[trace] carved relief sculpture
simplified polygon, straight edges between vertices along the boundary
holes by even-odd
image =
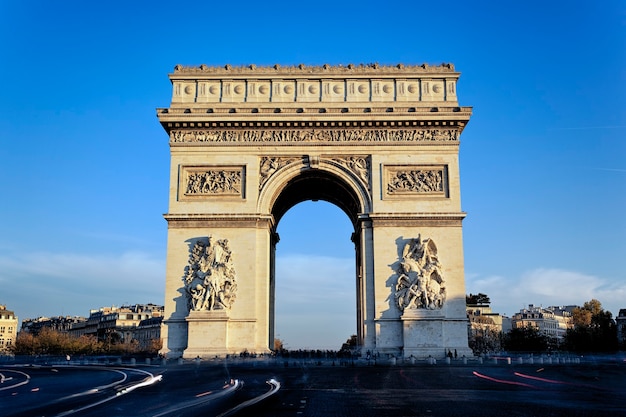
[[[387,194],[404,193],[435,193],[439,194],[444,193],[444,168],[437,168],[435,169],[411,169],[389,170],[389,174],[387,186]]]
[[[334,130],[322,129],[316,130],[310,130],[183,130],[172,130],[170,134],[170,143],[179,143],[208,142],[216,143],[267,142],[393,142],[457,141],[459,133],[458,129],[338,129]]]
[[[228,195],[241,195],[242,191],[242,179],[243,175],[241,169],[206,169],[202,170],[186,170],[185,175],[186,179],[184,195],[209,195],[213,194]]]
[[[398,308],[402,311],[409,309],[426,309],[433,310],[442,308],[446,297],[445,283],[442,272],[442,268],[437,257],[437,249],[435,243],[430,239],[421,240],[419,234],[416,239],[412,239],[406,243],[403,249],[402,259],[397,270],[398,277],[395,290],[395,298]]]
[[[370,158],[366,156],[348,156],[350,157],[338,158],[333,158],[333,162],[334,161],[346,167],[351,171],[366,185],[368,190],[371,190],[370,183]]]
[[[297,158],[279,157],[262,157],[260,161],[259,176],[259,190],[261,190],[263,186],[272,175],[277,171],[287,165],[295,161]]]
[[[189,264],[185,269],[184,282],[188,300],[189,311],[200,311],[229,310],[235,300],[237,287],[234,267],[232,261],[231,251],[227,239],[222,239],[215,242],[210,235],[207,240],[197,240],[190,251]]]

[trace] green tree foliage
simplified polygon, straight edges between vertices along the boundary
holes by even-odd
[[[575,308],[572,314],[574,327],[567,330],[564,346],[566,349],[577,352],[611,352],[616,351],[618,347],[617,334],[617,328],[610,312],[603,309],[601,304],[597,299],[593,299],[584,303],[583,307]]]
[[[536,327],[529,325],[528,326],[519,328],[512,329],[503,336],[503,346],[505,350],[513,352],[542,352],[548,350],[548,338]]]

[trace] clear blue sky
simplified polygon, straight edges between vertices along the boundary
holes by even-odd
[[[91,308],[128,303],[163,303],[166,238],[169,156],[168,139],[155,116],[155,108],[169,106],[171,88],[167,75],[177,65],[299,64],[398,63],[414,64],[452,62],[462,74],[458,86],[459,104],[474,107],[474,115],[461,138],[460,156],[463,210],[469,214],[463,224],[467,292],[487,292],[495,311],[511,315],[527,304],[580,304],[594,297],[615,314],[626,305],[626,8],[622,1],[431,2],[363,1],[274,2],[8,1],[0,2],[0,140],[0,302],[23,318],[58,315],[87,315]],[[333,205],[308,202],[293,208],[279,224],[277,332],[289,347],[338,348],[355,330],[354,262],[348,218]]]

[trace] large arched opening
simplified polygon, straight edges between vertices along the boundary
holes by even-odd
[[[277,179],[271,211],[274,220],[272,245],[270,256],[270,346],[276,337],[288,343],[287,347],[299,349],[339,349],[342,342],[355,333],[358,343],[362,341],[363,316],[362,311],[362,289],[359,278],[362,257],[359,242],[359,214],[364,211],[362,195],[357,184],[343,171],[332,172],[333,166],[322,161],[323,169],[294,170]],[[290,345],[285,333],[281,334],[281,327],[294,335],[297,345]],[[341,225],[337,227],[328,224],[330,216]],[[346,327],[347,316],[351,316],[352,326]],[[284,230],[286,240],[281,239],[279,232]],[[281,247],[285,248],[284,258],[280,258]],[[289,219],[292,211],[296,214],[296,219]],[[340,256],[332,248],[340,248]],[[290,285],[298,288],[290,293]],[[303,272],[292,271],[299,267]],[[307,329],[308,334],[303,334],[302,329]],[[328,275],[339,274],[336,278]],[[332,283],[336,279],[342,283]]]
[[[336,205],[323,201],[306,201],[297,204],[287,211],[278,224],[277,229],[280,239],[276,247],[275,302],[275,336],[288,350],[338,350],[348,337],[356,333],[356,325],[355,248],[351,238],[354,228],[347,216]]]

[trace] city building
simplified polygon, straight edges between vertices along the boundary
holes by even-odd
[[[626,349],[626,309],[620,309],[618,314],[615,319],[617,328],[617,336],[620,349]]]
[[[140,339],[144,339],[149,336],[155,339],[160,339],[160,325],[163,314],[163,306],[152,304],[137,304],[125,306],[117,307],[114,306],[91,310],[89,316],[84,322],[76,323],[68,331],[72,336],[77,337],[84,335],[90,335],[95,337],[101,341],[111,341],[129,343],[133,340],[137,340],[141,343]]]
[[[90,310],[89,318],[81,317],[41,317],[34,319],[26,319],[22,321],[21,331],[37,335],[44,328],[49,328],[59,332],[68,333],[71,337],[92,336],[98,340],[116,343],[136,343],[141,350],[152,348],[160,343],[164,306],[149,304],[124,305],[120,307],[113,306]],[[17,317],[11,326],[0,320],[0,341],[8,346],[14,342],[17,326]],[[0,306],[1,318],[14,314],[11,312],[6,312],[4,306]],[[14,332],[10,340],[4,337],[2,331]]]
[[[512,328],[522,328],[531,326],[536,328],[548,337],[558,343],[564,339],[567,329],[573,327],[572,317],[571,313],[576,306],[567,306],[563,307],[557,306],[552,306],[544,308],[540,306],[538,307],[530,303],[528,308],[524,308],[512,316]]]
[[[0,355],[4,354],[9,352],[9,348],[15,343],[17,333],[18,323],[18,317],[14,313],[14,312],[6,309],[6,305],[0,305]]]
[[[87,321],[85,317],[56,316],[58,317],[41,317],[34,319],[29,318],[22,321],[20,330],[35,335],[39,334],[43,328],[47,328],[61,332],[68,332],[74,325]]]
[[[133,339],[137,341],[138,345],[141,350],[147,350],[154,347],[153,343],[158,340],[160,344],[161,332],[161,328],[163,317],[159,316],[160,317],[152,317],[141,321],[133,332]]]
[[[498,313],[494,313],[491,308],[489,296],[480,293],[466,296],[466,310],[469,323],[468,334],[469,343],[475,354],[487,353],[500,350],[500,346],[501,334],[508,332],[511,328],[511,319]]]

